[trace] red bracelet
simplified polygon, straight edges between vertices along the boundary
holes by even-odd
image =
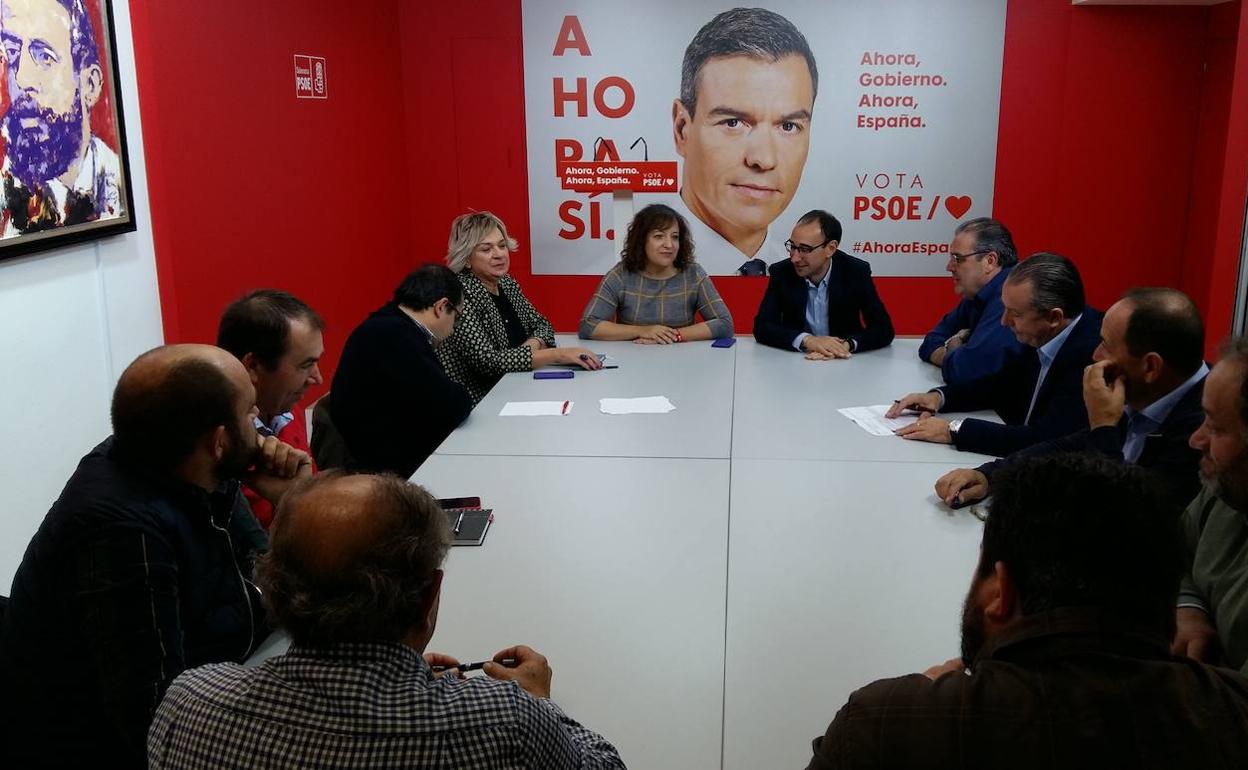
[[[674,330],[676,337],[676,342],[683,342],[683,336],[679,329]]]

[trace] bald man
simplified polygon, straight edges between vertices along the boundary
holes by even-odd
[[[453,671],[461,663],[451,656],[425,652],[436,627],[444,560],[450,540],[445,514],[426,491],[392,476],[346,476],[332,470],[297,486],[280,505],[271,529],[272,548],[257,564],[257,580],[272,618],[292,639],[288,652],[253,668],[230,664],[210,665],[184,673],[173,683],[153,722],[148,743],[150,768],[234,768],[243,757],[249,765],[312,768],[367,767],[412,767],[469,770],[491,768],[623,768],[619,754],[605,739],[569,718],[550,700],[551,670],[543,656],[522,644],[499,651],[478,676],[467,679]],[[451,673],[434,672],[433,666],[446,667]]]
[[[240,477],[275,503],[295,478],[311,473],[309,458],[272,437],[262,439],[254,429],[255,392],[244,366],[229,352],[206,345],[160,347],[139,357],[122,374],[112,399],[113,435],[85,456],[34,536],[17,571],[0,646],[0,767],[142,767],[145,763],[145,738],[152,716],[168,684],[184,669],[210,662],[244,659],[267,632],[255,588],[248,582],[254,557],[268,545],[239,490]]]

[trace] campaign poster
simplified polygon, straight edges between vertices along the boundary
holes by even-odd
[[[609,192],[581,190],[558,172],[596,162],[606,180],[624,164],[644,161],[677,163],[677,192],[633,191],[633,210],[655,201],[670,204],[689,221],[697,261],[712,275],[760,274],[746,267],[788,258],[784,244],[799,216],[815,208],[830,211],[844,226],[839,248],[869,261],[876,276],[933,276],[943,274],[949,242],[958,223],[992,213],[1006,0],[775,0],[763,8],[731,8],[708,1],[604,3],[599,0],[523,0],[522,12],[532,270],[537,274],[602,274],[620,259],[614,244],[619,209]]]

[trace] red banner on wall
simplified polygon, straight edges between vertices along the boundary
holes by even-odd
[[[570,192],[591,193],[623,191],[665,193],[678,193],[677,166],[675,161],[575,161],[557,163],[557,171],[562,189]]]

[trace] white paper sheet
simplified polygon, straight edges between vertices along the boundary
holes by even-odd
[[[603,414],[663,414],[672,411],[676,408],[666,396],[649,396],[651,397],[628,398],[600,398],[600,409]]]
[[[917,421],[917,415],[913,413],[903,413],[900,417],[890,418],[885,417],[886,412],[890,409],[892,405],[875,405],[871,406],[841,408],[837,411],[857,424],[873,436],[893,436],[896,429],[909,425]]]
[[[570,401],[527,401],[523,402],[506,402],[500,412],[498,416],[561,416],[571,413],[574,403]]]

